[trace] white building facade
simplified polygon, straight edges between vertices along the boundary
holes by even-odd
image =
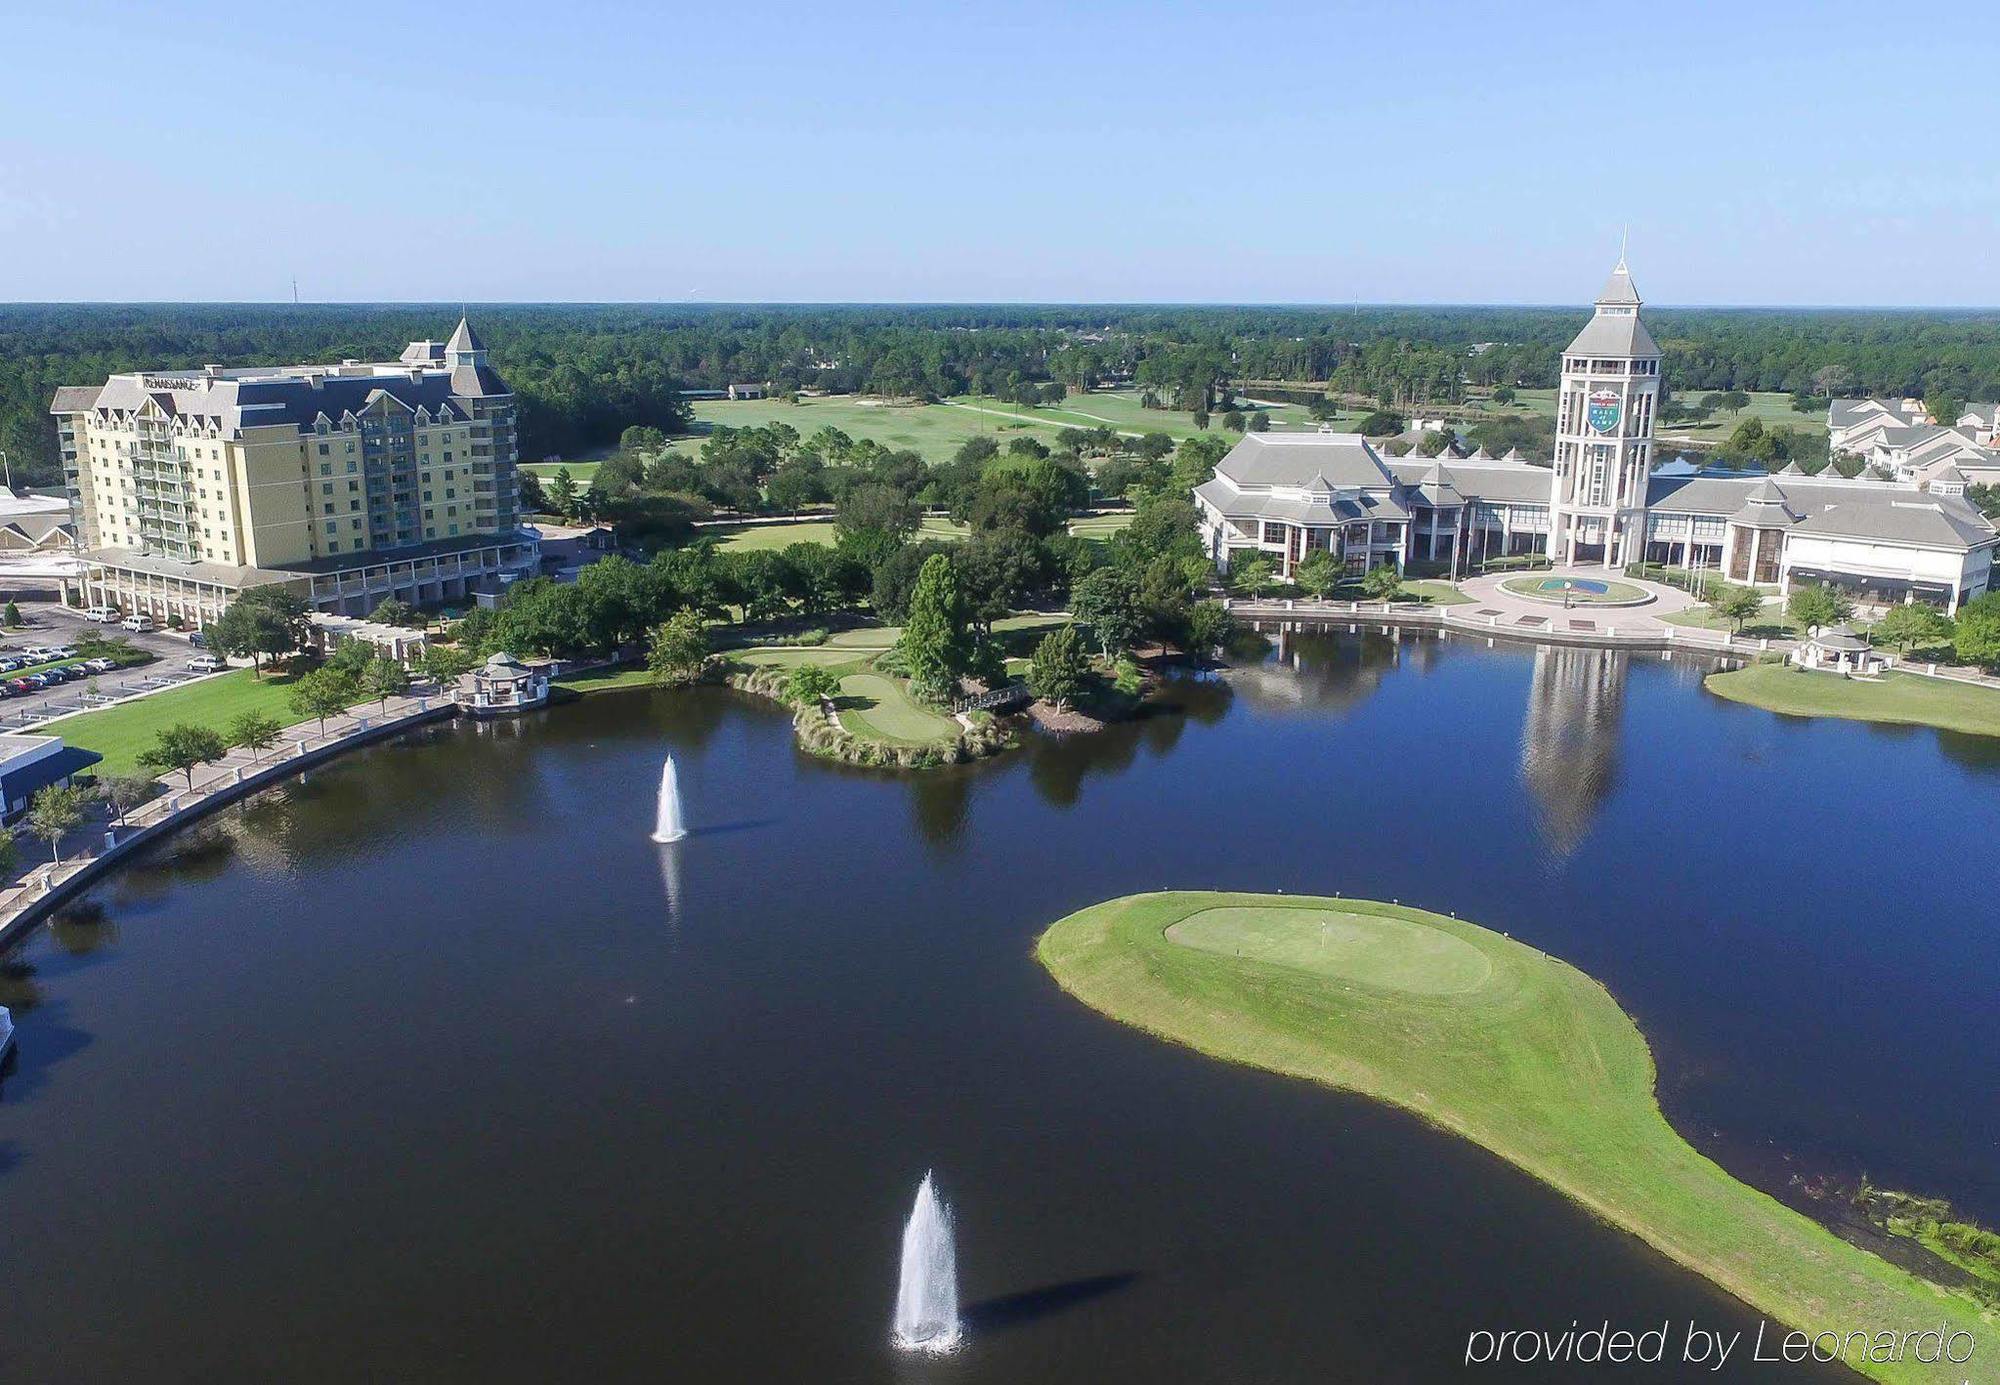
[[[1551,556],[1564,565],[1597,563],[1619,569],[1639,560],[1645,542],[1647,495],[1660,383],[1660,351],[1639,317],[1641,301],[1622,257],[1595,303],[1592,318],[1564,351],[1558,407],[1551,501]]]
[[[1639,299],[1622,260],[1595,306],[1593,317],[1565,353],[1554,460],[1542,465],[1512,459],[1387,458],[1359,433],[1248,433],[1193,492],[1205,546],[1220,567],[1262,555],[1286,578],[1316,551],[1331,552],[1349,574],[1390,563],[1399,570],[1454,575],[1499,557],[1546,556],[1559,565],[1600,565],[1616,571],[1643,561],[1714,572],[1730,581],[1788,592],[1795,583],[1833,584],[1874,605],[1923,600],[1949,611],[1991,588],[2000,532],[1965,496],[1965,477],[1945,472],[1903,480],[1843,479],[1834,474],[1653,473],[1653,430],[1661,385],[1659,350],[1638,318]]]

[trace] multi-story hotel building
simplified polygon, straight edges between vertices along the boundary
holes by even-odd
[[[82,601],[196,626],[212,620],[245,588],[284,582],[323,611],[360,616],[390,596],[414,603],[463,600],[537,567],[536,539],[519,525],[515,401],[468,322],[461,320],[448,342],[413,341],[395,362],[135,372],[110,376],[102,385],[61,388],[52,404],[85,559]]]
[[[1637,315],[1641,303],[1621,260],[1587,324],[1564,352],[1554,458],[1538,464],[1517,457],[1384,457],[1367,437],[1333,432],[1247,434],[1193,493],[1209,554],[1223,567],[1245,556],[1266,555],[1287,578],[1310,553],[1331,551],[1349,571],[1414,563],[1443,573],[1501,556],[1545,555],[1558,564],[1591,564],[1614,570],[1643,561],[1707,569],[1732,581],[1789,590],[1794,582],[1833,583],[1875,603],[1922,599],[1950,610],[1990,589],[2000,532],[1966,497],[1964,476],[1895,481],[1782,471],[1774,476],[1654,466],[1653,427],[1660,387],[1659,352]]]

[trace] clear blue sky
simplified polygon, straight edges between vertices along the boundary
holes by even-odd
[[[1419,3],[1176,6],[1124,4],[542,4],[64,3],[7,12],[8,79],[0,88],[0,299],[284,299],[294,273],[307,300],[703,300],[1581,302],[1598,287],[1629,221],[1635,280],[1652,303],[1992,305],[2000,302],[2000,27],[1987,5]]]

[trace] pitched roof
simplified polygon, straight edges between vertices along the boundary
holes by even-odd
[[[1692,513],[1741,519],[1770,527],[1782,525],[1802,533],[1873,540],[1963,551],[2000,542],[2000,531],[1961,496],[1921,492],[1913,486],[1819,477],[1806,480],[1711,476],[1671,478],[1655,473],[1649,482],[1648,507],[1664,513]]]
[[[1637,308],[1642,302],[1633,283],[1625,260],[1622,255],[1595,301],[1598,305],[1626,305]]]
[[[482,352],[486,349],[481,340],[470,326],[468,319],[462,316],[447,343],[445,349],[447,354]]]
[[[87,411],[94,407],[102,386],[62,386],[57,388],[50,409],[51,414],[64,415]]]
[[[1660,349],[1639,317],[1636,307],[1597,312],[1566,348],[1566,354],[1593,357],[1639,357],[1660,355]]]
[[[1356,433],[1246,434],[1216,467],[1217,473],[1242,486],[1301,486],[1319,477],[1340,488],[1389,487],[1394,481],[1368,440]]]

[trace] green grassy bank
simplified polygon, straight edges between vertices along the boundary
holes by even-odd
[[[1851,1360],[1863,1374],[1891,1381],[1993,1380],[2000,1355],[2000,1318],[1873,1256],[1730,1176],[1679,1138],[1657,1107],[1653,1058],[1639,1030],[1599,983],[1553,957],[1478,926],[1409,908],[1360,901],[1265,895],[1173,892],[1122,897],[1055,922],[1038,941],[1037,957],[1066,991],[1108,1016],[1212,1056],[1323,1083],[1389,1102],[1483,1146],[1777,1321],[1808,1332],[1965,1330],[1977,1341],[1972,1361],[1956,1368]]]
[[[100,776],[138,771],[138,756],[153,745],[160,729],[185,721],[220,731],[240,713],[253,710],[268,714],[287,727],[302,720],[288,705],[293,679],[287,674],[269,673],[259,680],[251,669],[240,669],[109,707],[68,716],[47,724],[46,731],[63,737],[66,743],[101,753],[105,760],[94,769]]]
[[[2000,690],[1893,671],[1874,681],[1849,679],[1834,673],[1799,669],[1785,664],[1757,664],[1733,671],[1709,674],[1703,686],[1722,697],[1781,713],[1799,716],[1829,716],[1873,722],[1926,726],[1977,735],[2000,736]]]

